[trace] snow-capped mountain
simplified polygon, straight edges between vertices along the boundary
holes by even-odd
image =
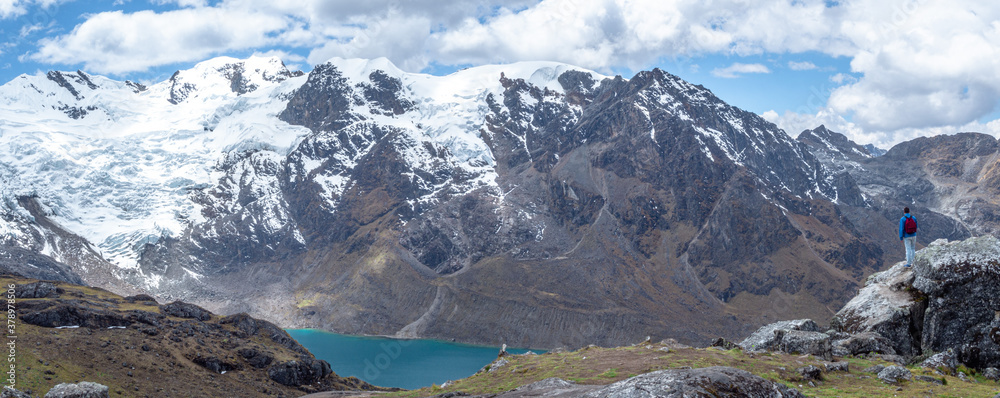
[[[692,339],[713,335],[741,335],[772,317],[829,317],[824,305],[804,306],[797,303],[837,304],[850,297],[864,275],[883,266],[885,248],[871,241],[854,210],[869,205],[848,162],[862,168],[867,156],[843,158],[830,134],[796,140],[756,115],[725,104],[708,90],[656,69],[626,80],[563,64],[541,62],[475,67],[442,77],[403,72],[386,60],[333,59],[304,74],[290,71],[274,58],[217,58],[147,87],[75,71],[18,77],[0,88],[0,213],[0,249],[28,251],[70,266],[90,283],[194,301],[221,312],[247,311],[289,326],[323,327],[342,332],[434,337],[546,347],[625,342],[646,335]]]

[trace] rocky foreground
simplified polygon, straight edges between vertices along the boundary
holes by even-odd
[[[341,378],[332,372],[328,363],[315,357],[278,326],[243,314],[217,316],[195,305],[179,302],[162,305],[146,295],[122,297],[101,289],[60,282],[46,282],[4,274],[0,280],[5,288],[14,285],[16,314],[15,329],[17,337],[14,346],[8,346],[15,359],[17,393],[9,388],[0,396],[9,397],[164,397],[295,397],[314,392],[334,390],[382,390],[355,378]]]

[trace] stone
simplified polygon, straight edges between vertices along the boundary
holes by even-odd
[[[251,348],[242,348],[238,352],[252,367],[260,369],[264,368],[271,364],[274,358],[268,353],[259,351],[259,350]]]
[[[832,372],[836,371],[841,372],[849,372],[849,362],[833,362],[831,363],[824,363],[824,365],[826,372]]]
[[[18,285],[16,287],[17,298],[21,299],[34,298],[55,298],[59,297],[59,294],[62,289],[57,288],[53,283],[49,282],[40,281],[36,282]]]
[[[780,340],[778,350],[788,353],[793,353],[814,355],[828,360],[832,360],[832,352],[830,340],[830,336],[824,333],[796,330],[775,330],[775,336]]]
[[[804,380],[822,380],[822,373],[821,369],[817,367],[812,365],[808,365],[808,366],[797,368],[795,372],[799,373]]]
[[[167,315],[188,319],[196,319],[202,321],[206,321],[211,319],[211,313],[208,311],[196,305],[179,301],[175,301],[171,303],[161,306],[160,307],[161,312]]]
[[[119,314],[109,311],[87,308],[65,303],[58,303],[39,311],[31,312],[21,316],[21,320],[26,323],[38,326],[52,328],[66,326],[75,326],[93,328],[102,328],[126,326],[132,323]]]
[[[740,346],[725,339],[720,337],[715,340],[709,347],[715,347],[720,348],[726,350],[731,350],[737,348],[741,348]]]
[[[842,357],[847,356],[868,354],[871,353],[896,355],[896,352],[891,341],[884,337],[876,333],[870,332],[863,332],[832,342],[833,355]]]
[[[268,376],[274,381],[287,386],[296,387],[315,383],[329,376],[332,372],[329,363],[323,360],[304,359],[295,362],[295,360],[277,364],[268,369]]]
[[[923,361],[920,366],[924,368],[941,371],[943,374],[955,375],[955,372],[959,365],[956,355],[953,349],[948,349],[947,351],[935,354]]]
[[[746,351],[753,352],[769,351],[778,349],[783,335],[777,335],[778,332],[799,331],[814,332],[818,332],[819,328],[812,320],[806,319],[800,320],[782,321],[763,326],[738,344]]]
[[[109,387],[100,384],[87,381],[75,384],[65,383],[56,385],[45,394],[44,398],[109,398]]]
[[[878,378],[888,384],[895,384],[902,380],[912,380],[912,373],[907,369],[901,366],[897,366],[893,365],[885,368],[878,373]]]
[[[720,396],[739,397],[748,396],[764,398],[769,397],[777,398],[804,397],[800,392],[782,384],[769,381],[746,371],[727,367],[709,367],[696,369],[680,369],[664,370],[648,373],[617,382],[599,390],[593,391],[581,396],[593,398],[630,398],[649,397],[676,398],[698,396]]]
[[[995,381],[1000,381],[1000,370],[994,367],[990,367],[983,369],[982,374],[985,378]]]
[[[32,398],[27,394],[9,386],[4,386],[0,394],[0,398]]]
[[[897,354],[907,359],[929,352],[942,352],[953,349],[957,362],[977,369],[1000,366],[1000,327],[995,326],[995,308],[1000,308],[1000,245],[1000,239],[990,234],[961,241],[941,242],[918,251],[912,271],[897,265],[884,272],[873,274],[858,295],[844,306],[836,315],[833,322],[839,331],[857,335],[866,332],[875,333],[890,341]]]
[[[199,356],[192,359],[192,362],[216,373],[221,373],[240,369],[240,365],[231,363],[214,356]]]
[[[913,380],[917,380],[925,382],[939,385],[943,385],[944,383],[941,379],[930,376],[922,375],[915,375]]]

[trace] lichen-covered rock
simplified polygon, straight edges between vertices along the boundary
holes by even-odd
[[[902,380],[912,380],[912,373],[904,367],[900,366],[889,366],[880,371],[877,377],[885,383],[894,384]]]
[[[27,394],[9,386],[4,386],[0,394],[0,398],[32,398]]]
[[[962,241],[932,246],[921,250],[914,264],[916,277],[912,286],[927,296],[927,309],[923,315],[921,345],[925,351],[941,352],[950,348],[955,349],[959,362],[977,368],[1000,366],[1000,322],[996,316],[996,310],[1000,308],[1000,240],[993,236],[985,236]]]
[[[843,339],[837,340],[832,343],[832,351],[835,356],[842,356],[860,355],[872,353],[896,355],[897,354],[893,346],[893,342],[882,336],[876,333],[870,332],[862,332]]]
[[[44,398],[109,398],[109,387],[100,384],[91,382],[82,382],[76,384],[64,383],[56,385],[45,394]]]
[[[832,363],[824,363],[825,370],[828,372],[849,372],[849,362],[834,362]]]
[[[677,369],[657,371],[641,375],[615,383],[596,391],[583,395],[583,397],[600,398],[650,398],[654,397],[671,398],[710,396],[719,397],[805,397],[800,392],[779,383],[775,383],[754,375],[746,371],[727,367],[710,367],[695,369]]]
[[[824,333],[796,330],[776,330],[775,335],[779,340],[778,350],[788,353],[806,354],[818,356],[828,360],[832,360],[832,352],[830,340],[830,336]]]
[[[946,374],[954,375],[959,363],[954,350],[950,349],[944,352],[938,353],[924,360],[920,365],[921,367],[940,371]]]
[[[996,381],[1000,381],[1000,370],[994,367],[989,367],[983,370],[982,375],[986,378],[990,380]]]
[[[819,328],[812,320],[806,319],[800,320],[782,321],[763,326],[751,335],[738,344],[746,351],[755,352],[773,350],[778,350],[785,332],[794,331],[819,332]]]
[[[871,275],[864,288],[835,315],[833,322],[839,331],[854,334],[870,333],[882,336],[890,342],[895,353],[910,357],[920,353],[920,342],[919,335],[914,336],[914,331],[919,329],[920,325],[918,321],[920,317],[912,314],[923,314],[923,304],[915,300],[915,295],[909,288],[913,280],[913,272],[898,264],[889,270]]]
[[[940,352],[953,349],[959,363],[978,368],[1000,366],[1000,323],[995,312],[1000,306],[1000,239],[989,235],[958,242],[938,242],[918,252],[912,270],[898,264],[887,271],[872,275],[864,288],[835,317],[833,323],[839,331],[853,334],[874,333],[888,340],[897,354],[910,358],[928,352]],[[844,343],[837,342],[837,353],[843,353]]]

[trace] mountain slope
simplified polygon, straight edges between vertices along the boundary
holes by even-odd
[[[805,317],[825,319],[854,292],[865,275],[881,268],[892,246],[868,226],[869,202],[861,176],[751,113],[727,105],[708,90],[660,70],[614,79],[564,64],[529,63],[471,68],[443,77],[404,73],[385,60],[332,60],[299,77],[274,59],[213,59],[145,89],[96,77],[66,79],[63,86],[44,76],[24,76],[0,88],[0,98],[9,98],[0,143],[12,154],[1,159],[7,178],[26,178],[21,188],[4,194],[8,204],[28,196],[50,209],[49,218],[91,242],[111,273],[130,285],[168,299],[183,298],[222,313],[249,312],[288,326],[315,326],[342,332],[446,338],[472,342],[542,347],[618,344],[648,335],[695,340],[718,335],[739,336],[774,318]],[[62,105],[92,110],[77,119],[59,109]],[[98,274],[68,260],[86,281]],[[18,229],[36,223],[22,216]],[[25,207],[12,205],[10,220]]]

